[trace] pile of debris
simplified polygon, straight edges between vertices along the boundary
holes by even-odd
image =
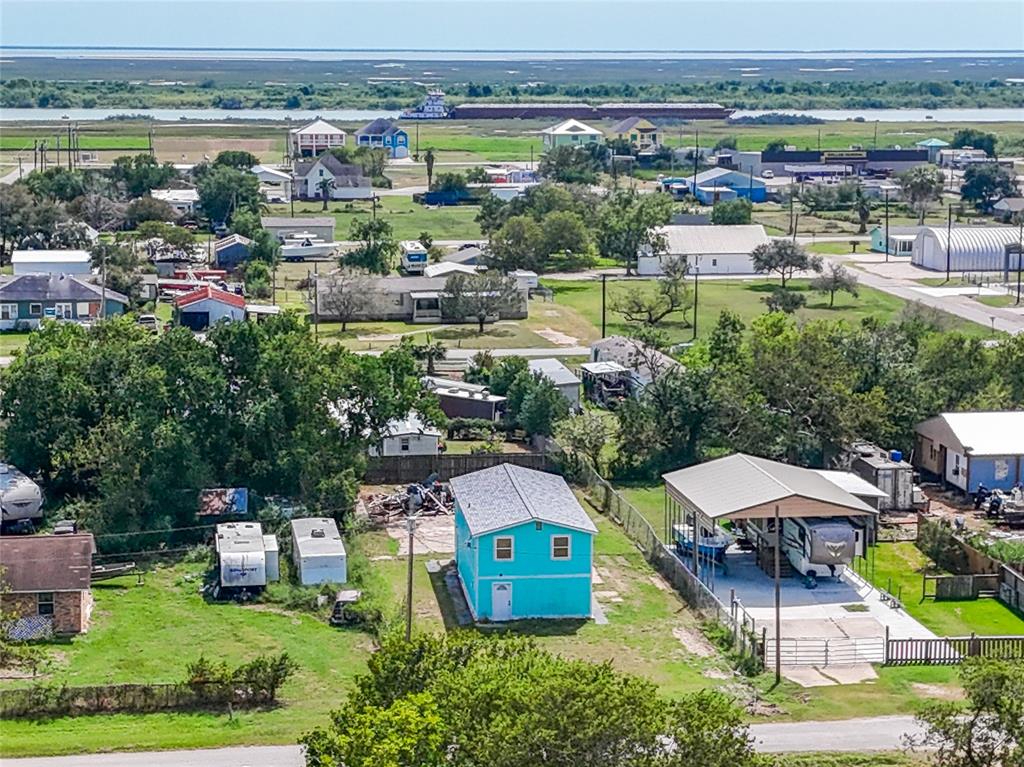
[[[376,493],[364,498],[365,506],[370,519],[376,522],[386,524],[394,519],[412,515],[420,517],[451,515],[454,509],[454,499],[448,485],[441,483],[435,475],[431,475],[424,483],[412,484],[404,488],[397,488],[393,493]]]

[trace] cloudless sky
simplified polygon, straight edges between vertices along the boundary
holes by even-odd
[[[0,45],[81,47],[268,48],[470,50],[622,51],[755,50],[920,50],[1019,51],[1024,49],[1024,0],[683,0],[315,0],[0,0]]]

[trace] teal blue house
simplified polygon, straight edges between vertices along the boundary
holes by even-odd
[[[357,146],[383,148],[387,150],[391,158],[400,159],[407,157],[409,153],[408,133],[386,118],[377,118],[356,131],[355,135]]]
[[[562,477],[509,464],[504,464],[451,479],[451,485],[455,499],[456,556],[458,577],[470,610],[476,620],[502,621],[543,618],[589,618],[592,613],[592,570],[593,542],[597,529]]]
[[[126,296],[108,289],[104,294],[101,287],[78,277],[61,274],[34,273],[0,279],[0,330],[26,330],[38,327],[44,319],[80,321],[89,321],[121,314],[128,310],[129,300]],[[101,308],[101,304],[105,299],[105,308]]]

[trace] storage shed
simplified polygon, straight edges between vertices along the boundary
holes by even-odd
[[[302,585],[314,585],[324,583],[336,583],[341,584],[347,582],[347,556],[344,544],[335,521],[329,518],[300,518],[291,520],[291,528],[293,545],[292,556],[299,580]]]
[[[217,266],[222,269],[234,270],[241,264],[249,260],[252,244],[251,240],[238,234],[233,234],[218,240],[214,244],[214,255]]]
[[[914,241],[911,253],[911,260],[913,264],[929,270],[943,271],[947,270],[947,239],[948,243],[948,267],[952,272],[1017,270],[1020,258],[1017,254],[1019,246],[1019,228],[1013,227],[960,226],[952,228],[949,238],[945,227],[924,227]]]
[[[1024,480],[1024,411],[974,412],[944,413],[924,421],[916,427],[913,466],[965,492],[974,492],[980,483],[991,489],[1009,490]]]
[[[580,406],[580,379],[568,368],[558,360],[554,358],[541,358],[528,361],[529,370],[536,375],[540,375],[550,381],[555,387],[567,400],[571,410],[578,410]]]
[[[204,330],[220,321],[230,322],[244,320],[246,304],[244,297],[218,289],[209,284],[174,299],[178,323],[195,331]]]

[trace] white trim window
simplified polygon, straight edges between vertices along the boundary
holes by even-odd
[[[571,537],[568,535],[551,535],[551,560],[567,560],[571,558]]]
[[[500,536],[494,538],[494,557],[495,561],[502,561],[509,562],[514,561],[514,538],[510,536]]]
[[[19,313],[19,305],[16,303],[4,303],[0,305],[0,320],[17,320]]]
[[[55,310],[55,317],[59,319],[73,319],[73,303],[56,303],[54,308]]]
[[[42,315],[43,311],[41,303],[29,303],[29,313],[31,317],[38,317]]]

